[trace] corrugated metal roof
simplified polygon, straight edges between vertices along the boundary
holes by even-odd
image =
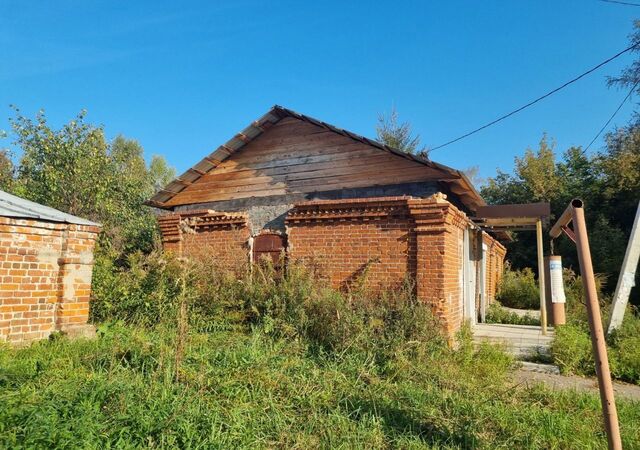
[[[292,117],[305,121],[379,149],[442,171],[444,180],[442,180],[455,194],[459,195],[462,201],[469,209],[474,210],[478,207],[486,204],[471,182],[462,172],[431,160],[423,156],[409,154],[375,141],[281,106],[275,105],[265,114],[231,139],[159,191],[147,202],[148,205],[160,208],[166,208],[165,203],[208,172],[214,169],[224,160],[272,126],[284,117]]]
[[[56,209],[33,202],[0,190],[0,216],[16,218],[37,219],[52,222],[99,226],[97,223],[75,216],[63,212]]]

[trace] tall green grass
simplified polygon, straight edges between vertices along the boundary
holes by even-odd
[[[567,325],[555,327],[555,336],[551,346],[551,353],[554,361],[563,373],[595,376],[595,371],[587,313],[581,278],[572,271],[565,268],[564,275],[565,290],[567,299],[566,305]],[[622,326],[611,335],[607,337],[608,358],[612,376],[619,380],[640,385],[640,315],[637,309],[629,304]],[[603,294],[604,278],[597,276],[596,281],[603,325],[606,329],[610,312],[610,299]]]
[[[474,348],[467,327],[461,331],[455,348],[448,347],[427,307],[417,303],[409,282],[386,294],[358,290],[345,294],[328,289],[314,274],[292,263],[284,273],[267,266],[232,275],[207,263],[183,262],[158,254],[130,259],[125,265],[100,273],[92,313],[98,325],[98,339],[71,341],[60,335],[22,349],[0,346],[0,448],[513,448],[604,448],[607,442],[602,431],[599,401],[595,396],[523,386],[510,381],[511,358],[500,349],[487,344]],[[640,405],[621,401],[619,407],[623,439],[627,448],[640,448]]]
[[[257,328],[247,333],[235,331],[189,332],[179,382],[175,378],[176,329],[159,326],[152,329],[113,324],[101,326],[98,340],[72,342],[63,337],[21,349],[0,348],[0,448],[429,448],[605,448],[599,404],[597,397],[570,392],[552,393],[544,389],[512,384],[507,376],[511,361],[501,350],[487,345],[476,349],[464,337],[457,350],[408,342],[398,348],[394,356],[380,364],[372,354],[361,350],[319,354],[302,340],[274,337]],[[619,410],[625,448],[640,448],[640,405],[620,401]]]

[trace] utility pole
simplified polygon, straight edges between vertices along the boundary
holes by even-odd
[[[608,441],[609,450],[622,450],[622,446],[613,388],[608,360],[607,351],[592,263],[582,200],[574,199],[550,231],[551,238],[556,238],[563,232],[569,236],[576,244],[582,280],[587,302],[586,301],[592,346],[603,414],[604,423]],[[567,226],[573,221],[573,231]]]
[[[640,203],[639,203],[630,237],[614,294],[611,315],[607,330],[608,336],[617,328],[621,326],[631,290],[635,284],[635,275],[640,257]]]

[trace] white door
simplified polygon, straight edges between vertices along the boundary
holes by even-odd
[[[473,259],[473,246],[471,240],[471,234],[469,229],[465,229],[464,231],[462,255],[462,275],[464,306],[463,310],[464,314],[464,318],[469,320],[472,325],[477,322],[475,299],[476,286],[475,265]]]
[[[482,255],[480,265],[479,283],[480,300],[480,319],[482,323],[486,322],[487,296],[487,257],[488,259],[487,250],[488,248],[486,244],[482,243]]]

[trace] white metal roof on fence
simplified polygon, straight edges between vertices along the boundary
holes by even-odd
[[[33,202],[0,190],[0,216],[16,218],[35,219],[61,223],[66,223],[82,225],[92,225],[97,226],[97,223],[60,211],[56,209]]]

